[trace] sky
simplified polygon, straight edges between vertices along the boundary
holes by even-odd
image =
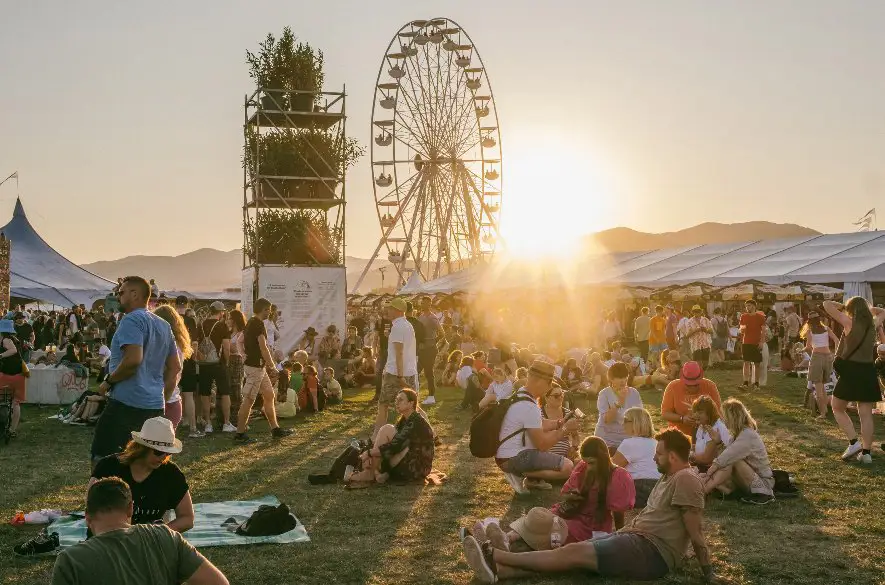
[[[19,193],[30,219],[46,240],[77,263],[135,255],[175,255],[206,247],[230,250],[242,244],[242,103],[253,89],[243,55],[269,33],[290,25],[298,37],[325,51],[327,89],[347,88],[348,132],[366,146],[372,135],[370,114],[378,69],[388,43],[402,24],[418,18],[447,17],[459,23],[473,39],[493,86],[502,135],[504,189],[502,231],[511,238],[543,238],[552,232],[583,233],[619,226],[654,232],[677,230],[706,221],[730,222],[760,220],[798,223],[825,232],[852,231],[851,222],[881,202],[885,188],[885,3],[865,0],[669,0],[562,0],[544,3],[523,0],[374,2],[331,0],[322,2],[201,0],[152,2],[0,0],[0,177],[19,171]],[[347,255],[369,257],[381,235],[374,207],[370,161],[367,156],[347,174]],[[0,224],[11,215],[17,188],[12,181],[0,187]]]

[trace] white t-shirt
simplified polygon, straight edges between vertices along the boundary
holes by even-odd
[[[104,344],[102,344],[99,349],[97,354],[101,357],[105,358],[109,358],[111,356],[111,352],[109,348]]]
[[[493,381],[486,390],[486,394],[494,394],[498,401],[502,400],[510,396],[513,392],[513,381],[506,379],[500,383]]]
[[[279,331],[276,325],[269,319],[265,319],[264,323],[266,331],[267,344],[269,349],[274,350],[276,341],[279,337]]]
[[[68,317],[70,334],[72,335],[76,334],[79,330],[78,325],[78,321],[76,316],[73,312]]]
[[[542,413],[540,408],[529,393],[520,391],[518,395],[532,398],[532,401],[522,401],[512,404],[504,416],[499,437],[499,441],[521,429],[542,429]],[[528,433],[519,433],[504,442],[497,450],[496,458],[503,459],[508,459],[517,455],[525,449],[536,449]]]
[[[703,427],[699,426],[696,432],[695,453],[703,453],[706,449],[707,443],[713,439]],[[723,447],[731,444],[732,438],[727,428],[720,418],[712,427],[719,432]]]
[[[458,370],[456,374],[456,383],[458,387],[462,389],[466,389],[468,379],[473,372],[472,366],[468,366],[466,365]]]
[[[401,343],[403,346],[403,370],[402,374],[407,377],[412,376],[416,376],[418,372],[417,364],[416,341],[414,329],[405,317],[399,317],[393,321],[388,339],[388,344],[387,363],[384,371],[390,374],[397,375],[396,358],[394,343]]]
[[[604,419],[607,412],[615,407],[618,401],[615,391],[610,387],[605,387],[599,394],[597,400],[597,407],[599,415],[595,430],[595,435],[603,439],[609,447],[616,447],[627,438],[624,428],[624,414],[627,409],[634,407],[643,407],[640,393],[634,388],[628,388],[624,404],[618,409],[615,421],[607,424]]]
[[[643,479],[651,479],[656,480],[660,478],[662,474],[657,470],[657,465],[654,459],[657,442],[655,439],[643,437],[628,437],[622,441],[617,450],[626,459],[628,463],[625,468],[634,480]]]

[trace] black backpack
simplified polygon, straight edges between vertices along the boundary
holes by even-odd
[[[361,466],[360,454],[365,451],[371,448],[371,441],[361,441],[353,440],[339,455],[332,464],[330,471],[326,474],[308,474],[308,480],[312,485],[333,484],[343,480],[345,472],[347,466],[353,466],[355,469]]]
[[[484,408],[472,418],[470,429],[470,451],[473,456],[479,458],[490,458],[495,456],[500,445],[516,435],[526,432],[524,428],[509,435],[502,440],[499,440],[503,420],[510,406],[518,402],[536,402],[535,399],[523,393],[517,392],[511,396]]]
[[[729,334],[729,330],[728,325],[725,319],[721,317],[717,320],[715,328],[716,332],[716,337],[721,338],[727,338]]]
[[[297,521],[286,504],[282,503],[278,506],[262,505],[244,522],[237,528],[236,533],[245,536],[273,536],[283,534],[292,530],[297,526]]]

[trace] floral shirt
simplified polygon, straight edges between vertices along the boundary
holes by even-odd
[[[382,458],[381,471],[390,474],[391,479],[402,481],[410,481],[423,480],[431,471],[435,453],[434,432],[428,421],[418,412],[414,412],[407,418],[401,418],[396,425],[396,434],[390,442],[380,447]],[[390,467],[390,458],[406,449],[409,451],[395,467]]]
[[[712,336],[710,332],[713,328],[709,319],[704,316],[689,318],[686,328],[689,345],[692,352],[711,348],[712,342]]]
[[[340,357],[341,342],[339,336],[335,334],[328,333],[321,338],[318,350],[320,357],[324,359],[339,359]]]

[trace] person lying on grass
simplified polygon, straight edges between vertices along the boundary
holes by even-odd
[[[361,455],[362,470],[344,478],[345,484],[385,483],[389,480],[404,482],[422,480],[431,472],[434,456],[434,432],[429,423],[418,410],[418,395],[414,390],[406,388],[400,391],[395,398],[394,405],[401,417],[395,426],[388,424],[382,426],[376,435],[373,447]]]
[[[176,464],[171,461],[171,455],[182,452],[182,442],[176,438],[171,421],[162,417],[147,419],[140,431],[132,431],[132,438],[123,452],[105,457],[98,461],[89,481],[89,487],[105,477],[120,477],[130,486],[134,503],[132,524],[143,524],[166,523],[169,528],[177,532],[185,532],[194,526],[194,507],[186,478]],[[175,510],[175,518],[167,523],[165,517],[168,510]]]
[[[501,580],[574,571],[582,571],[607,577],[634,580],[653,580],[661,578],[681,565],[688,542],[692,544],[706,583],[717,583],[702,529],[704,498],[703,484],[688,463],[691,439],[677,429],[668,429],[654,436],[657,442],[655,459],[662,476],[648,498],[647,506],[625,527],[609,536],[570,544],[550,550],[519,553],[508,552],[500,543],[487,540],[481,542],[473,535],[463,540],[464,557],[480,582],[495,583]]]
[[[729,445],[713,460],[706,473],[701,475],[704,485],[705,493],[712,493],[715,489],[727,495],[738,489],[744,494],[741,498],[742,502],[762,505],[774,501],[773,490],[775,481],[764,442],[757,431],[757,424],[743,404],[735,399],[729,399],[722,404],[722,419],[733,439]]]

